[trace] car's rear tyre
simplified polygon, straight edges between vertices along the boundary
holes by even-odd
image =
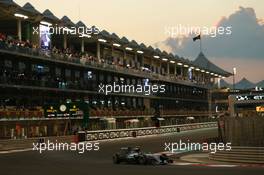
[[[168,162],[169,163],[171,163],[172,165],[173,161],[174,160],[169,159]]]
[[[145,165],[146,163],[146,158],[144,157],[139,157],[138,162],[140,165]]]
[[[157,161],[153,159],[150,160],[150,165],[157,165]]]
[[[119,164],[120,162],[119,157],[116,155],[114,155],[113,158],[113,163],[115,164]]]

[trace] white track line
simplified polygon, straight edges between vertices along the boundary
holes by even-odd
[[[31,148],[25,148],[27,149],[22,149],[12,150],[4,151],[0,151],[0,154],[5,154],[14,153],[21,152],[30,151],[33,149]]]
[[[233,165],[229,164],[231,165],[225,164],[227,165],[217,164],[209,164],[205,166],[212,167],[237,167],[240,165]]]

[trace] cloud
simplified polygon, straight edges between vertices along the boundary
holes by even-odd
[[[225,70],[232,72],[233,67],[236,67],[237,71],[236,80],[236,82],[240,80],[245,77],[246,78],[255,83],[256,83],[264,79],[264,70],[263,72],[264,59],[260,60],[261,59],[242,59],[236,58],[232,59],[228,58],[220,58],[222,59],[216,58],[212,58],[211,56],[210,61],[211,61]],[[224,80],[228,81],[226,82],[232,83],[233,79],[234,78],[230,77]]]
[[[239,9],[228,17],[223,17],[217,24],[217,26],[229,27],[230,25],[232,28],[232,35],[218,35],[214,38],[209,36],[204,35],[202,38],[202,44],[203,50],[208,57],[220,58],[241,59],[251,59],[264,60],[264,29],[263,20],[257,19],[255,12],[253,8],[249,8],[239,7]],[[159,42],[154,45],[160,48],[187,58],[189,57],[193,58],[197,56],[199,52],[199,41],[193,42],[192,39],[193,36],[186,36],[180,37],[168,38],[164,41]]]

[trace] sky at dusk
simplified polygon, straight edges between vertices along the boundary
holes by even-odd
[[[88,26],[96,25],[100,30],[104,29],[111,33],[116,32],[120,37],[125,36],[130,40],[135,40],[139,43],[143,42],[147,45],[152,45],[189,59],[193,61],[199,53],[199,42],[193,42],[191,36],[182,38],[177,36],[172,38],[166,34],[165,28],[169,26],[176,26],[180,24],[184,26],[190,26],[209,27],[217,25],[232,26],[232,33],[230,36],[213,38],[205,36],[202,38],[203,52],[210,60],[231,73],[233,67],[237,67],[237,81],[244,77],[248,78],[251,82],[257,82],[264,79],[264,1],[260,0],[198,0],[109,0],[105,1],[83,0],[65,0],[61,1],[47,0],[15,0],[15,2],[22,6],[29,1],[35,8],[41,12],[49,8],[58,18],[66,15],[75,23],[81,20]]]

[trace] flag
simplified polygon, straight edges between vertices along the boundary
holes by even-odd
[[[193,38],[193,40],[194,42],[199,39],[200,40],[201,39],[201,35],[199,35]]]

